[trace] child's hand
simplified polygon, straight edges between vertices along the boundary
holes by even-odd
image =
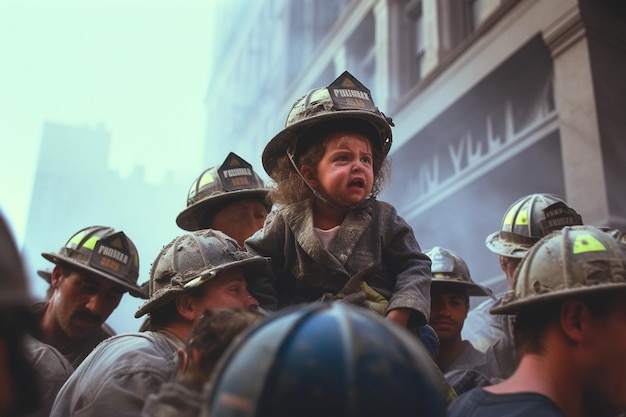
[[[400,308],[389,311],[386,317],[387,319],[392,321],[401,326],[407,328],[408,320],[411,314],[412,310],[408,308]]]

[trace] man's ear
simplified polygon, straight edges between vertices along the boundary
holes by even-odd
[[[589,317],[589,312],[584,304],[579,300],[571,299],[563,302],[560,309],[560,319],[561,327],[566,336],[571,340],[578,343],[583,339],[583,333]]]
[[[315,187],[317,184],[316,172],[315,171],[310,165],[303,165],[300,169],[300,171],[305,180],[312,186]]]
[[[189,364],[189,357],[185,349],[181,348],[177,348],[177,355],[179,360],[178,363],[178,371],[182,373],[186,372],[188,368]]]
[[[195,306],[194,301],[189,295],[185,294],[176,297],[175,302],[178,314],[187,320],[192,321],[197,318],[197,314]]]
[[[50,280],[51,278],[51,284],[55,290],[58,288],[62,280],[63,275],[63,271],[61,267],[59,265],[55,265],[51,273]]]

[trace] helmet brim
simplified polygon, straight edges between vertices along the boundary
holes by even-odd
[[[266,200],[269,189],[262,189],[238,190],[225,192],[197,201],[180,212],[176,219],[177,225],[182,229],[188,231],[195,231],[207,228],[199,223],[206,212],[213,210],[219,205],[232,202],[242,199],[251,198],[258,199],[263,202],[269,212],[272,206]]]
[[[491,251],[499,255],[507,257],[516,258],[522,258],[527,253],[531,246],[528,247],[520,245],[508,243],[502,240],[500,236],[500,232],[494,232],[487,237],[485,241],[486,247]]]
[[[269,141],[264,150],[262,156],[262,162],[264,170],[270,177],[274,178],[273,173],[280,158],[285,155],[288,149],[294,150],[296,143],[307,128],[317,124],[330,121],[344,119],[356,119],[361,120],[371,125],[378,132],[380,141],[376,144],[385,155],[387,154],[391,145],[392,136],[391,127],[382,116],[367,111],[353,110],[341,110],[308,117],[292,124],[284,128]],[[383,137],[389,139],[388,145],[383,150]]]
[[[250,258],[226,263],[212,268],[207,269],[199,273],[180,281],[180,287],[174,287],[169,285],[161,289],[154,294],[151,294],[149,299],[139,308],[135,314],[135,318],[139,318],[146,314],[163,306],[174,300],[178,295],[195,290],[185,288],[184,284],[200,276],[212,274],[217,274],[222,271],[237,267],[243,268],[245,278],[248,279],[249,275],[248,271],[251,267],[266,265],[270,258],[258,256],[251,256]]]
[[[112,275],[107,274],[102,271],[80,263],[73,259],[53,252],[45,252],[40,255],[56,265],[61,265],[66,264],[75,269],[86,272],[111,281],[121,286],[135,296],[141,293],[141,289],[138,285],[127,282]]]
[[[559,300],[595,294],[603,292],[620,291],[626,291],[626,283],[603,283],[593,287],[585,286],[569,289],[560,289],[547,293],[530,296],[526,296],[522,299],[518,299],[496,307],[492,308],[489,312],[496,315],[507,314],[505,315],[516,314],[521,310],[535,306],[539,304]]]

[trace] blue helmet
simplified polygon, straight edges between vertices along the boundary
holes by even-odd
[[[214,380],[214,388],[209,399],[209,415],[214,417],[227,416],[357,416],[361,417],[374,416],[445,416],[446,396],[449,392],[449,387],[428,353],[413,336],[401,328],[364,309],[342,303],[317,303],[301,307],[284,310],[252,328],[232,346],[223,358]]]

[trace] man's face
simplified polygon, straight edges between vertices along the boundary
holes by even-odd
[[[431,292],[431,311],[429,324],[434,329],[442,343],[460,338],[461,331],[469,309],[469,305],[466,293],[454,292],[446,292],[442,290],[435,290]]]
[[[123,287],[105,278],[78,270],[72,270],[66,271],[66,275],[62,275],[62,269],[56,266],[52,276],[54,291],[50,301],[50,305],[56,322],[68,337],[75,340],[79,340],[87,336],[102,325],[118,305],[125,291]]]
[[[235,267],[219,272],[215,278],[211,279],[204,284],[202,290],[202,294],[195,298],[195,302],[197,303],[198,311],[223,308],[255,308],[259,306],[258,302],[247,290],[246,283],[242,268]]]
[[[268,213],[266,206],[257,199],[248,198],[235,201],[227,205],[214,214],[211,228],[221,231],[234,239],[242,246],[247,238],[263,227],[265,219]]]

